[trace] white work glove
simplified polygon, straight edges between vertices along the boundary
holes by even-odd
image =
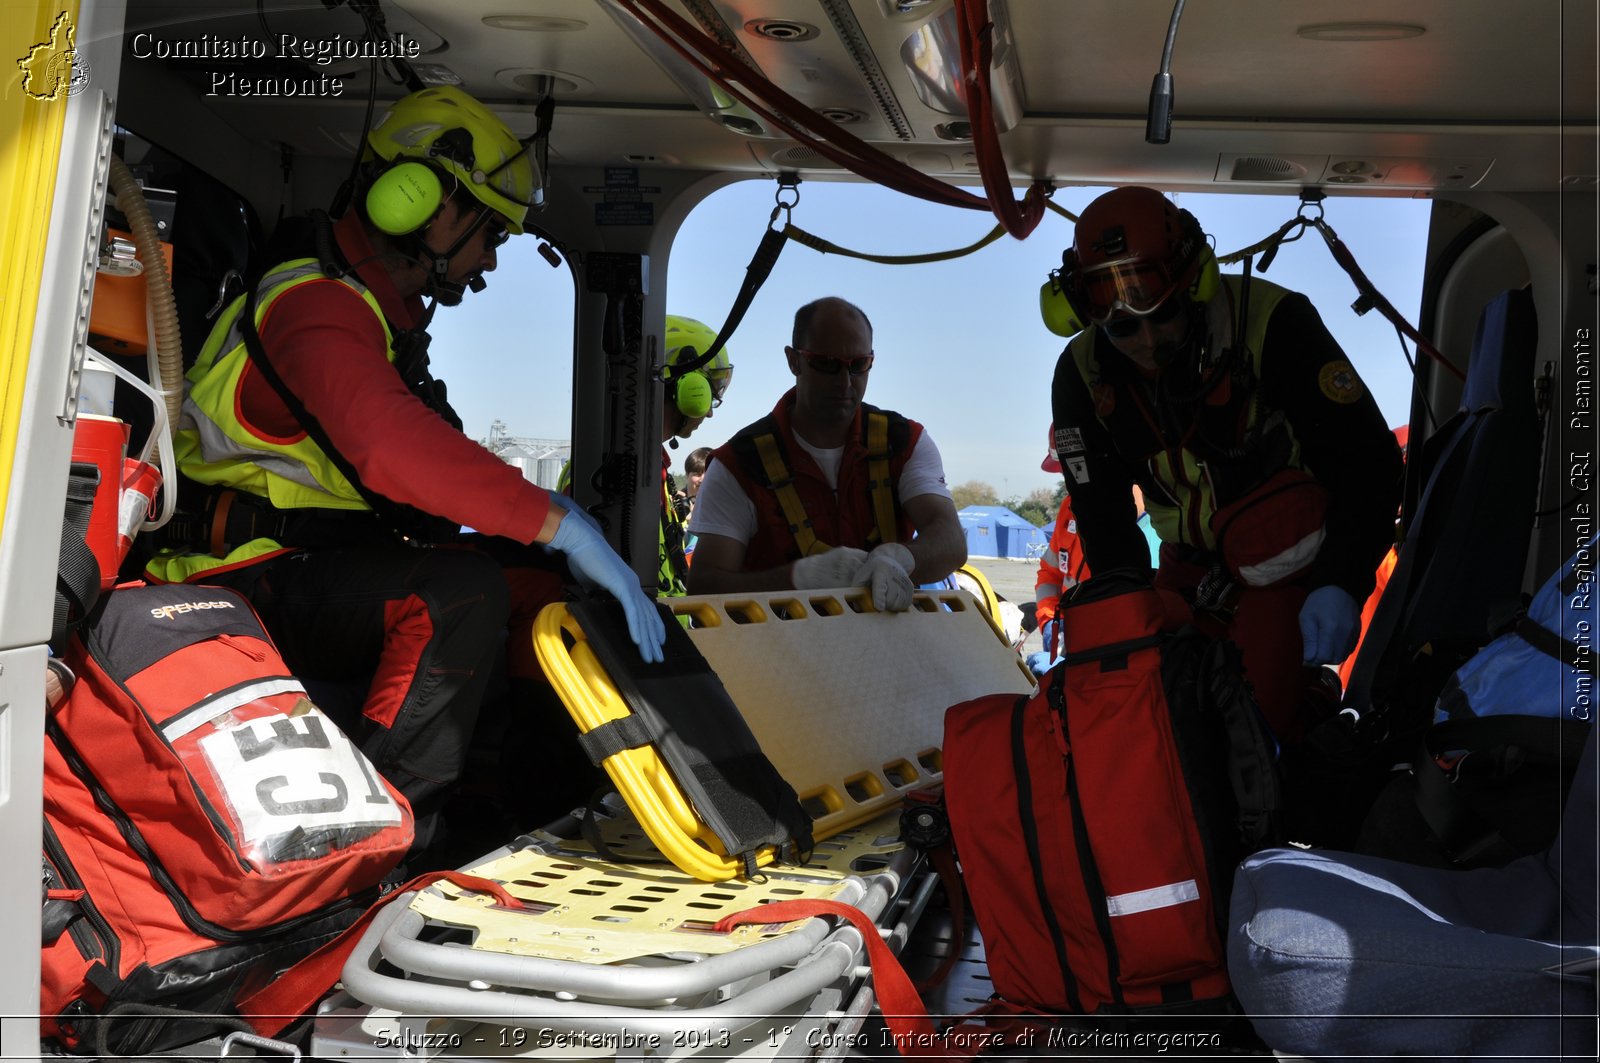
[[[856,586],[870,586],[874,608],[880,611],[899,612],[910,608],[914,591],[911,572],[915,565],[915,559],[907,547],[897,543],[885,543],[875,548],[867,557],[853,581]]]
[[[855,585],[857,572],[869,555],[859,548],[835,547],[824,552],[799,559],[791,567],[791,582],[794,588],[800,590],[813,590],[843,588]]]

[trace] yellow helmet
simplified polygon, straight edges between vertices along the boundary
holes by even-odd
[[[703,417],[719,403],[731,379],[732,367],[727,346],[720,349],[714,358],[700,367],[680,377],[672,369],[681,361],[691,361],[706,351],[716,339],[716,331],[696,319],[668,314],[665,321],[666,363],[668,367],[668,399],[687,417]]]
[[[400,159],[424,160],[458,178],[461,188],[504,217],[511,232],[520,235],[529,209],[542,202],[542,185],[533,156],[498,117],[476,99],[454,86],[437,86],[413,93],[395,102],[366,138],[372,151],[387,163]]]

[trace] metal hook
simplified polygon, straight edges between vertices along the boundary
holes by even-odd
[[[777,220],[780,212],[784,215],[784,222],[786,226],[790,223],[792,210],[798,205],[800,198],[798,187],[800,179],[796,173],[786,172],[779,175],[774,200],[775,206],[769,219],[769,225]]]
[[[1314,223],[1320,222],[1324,215],[1323,202],[1327,196],[1321,189],[1313,187],[1306,187],[1300,191],[1300,206],[1297,216],[1305,222]],[[1314,215],[1309,212],[1314,208]]]

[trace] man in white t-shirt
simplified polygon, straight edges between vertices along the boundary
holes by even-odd
[[[915,586],[944,578],[966,561],[965,539],[945,480],[938,449],[919,423],[862,402],[874,358],[872,324],[856,305],[830,296],[799,308],[786,358],[797,382],[768,415],[742,430],[715,452],[699,491],[689,530],[698,538],[688,586],[692,594],[868,586],[876,609],[898,612],[909,607]]]

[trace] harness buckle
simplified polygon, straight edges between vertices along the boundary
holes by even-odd
[[[1216,560],[1210,567],[1197,585],[1194,592],[1194,608],[1214,616],[1227,623],[1232,621],[1237,610],[1239,589],[1222,561]]]

